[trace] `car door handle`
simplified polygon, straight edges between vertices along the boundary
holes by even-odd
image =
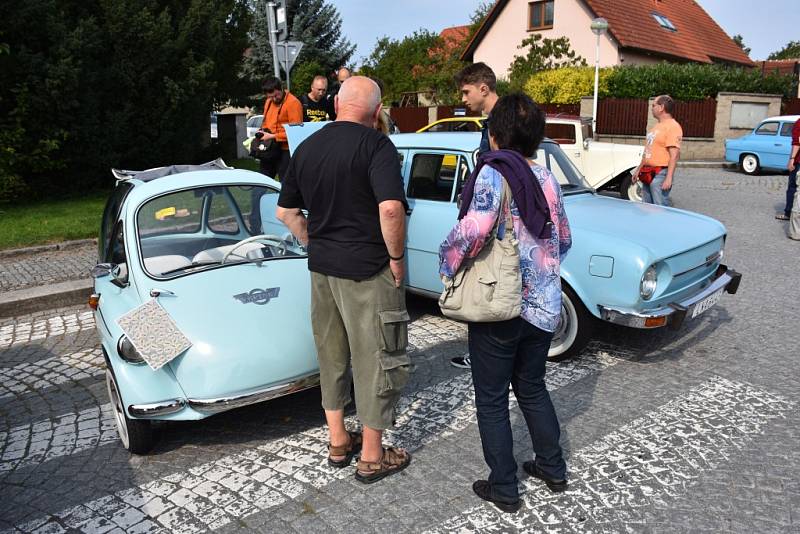
[[[407,208],[405,213],[409,216],[412,214],[413,210],[413,208]]]
[[[783,144],[779,143],[775,143],[774,146],[779,147],[785,146]]]

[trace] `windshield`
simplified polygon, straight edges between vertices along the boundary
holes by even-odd
[[[275,216],[279,190],[263,186],[244,185],[193,188],[169,193],[149,200],[140,207],[137,214],[137,229],[142,265],[149,275],[158,278],[173,277],[230,264],[261,261],[291,257],[304,257],[306,253],[284,225]],[[246,239],[265,234],[273,238],[240,243]]]
[[[580,172],[569,159],[559,145],[554,142],[548,140],[543,142],[537,151],[535,158],[535,162],[549,169],[557,179],[564,192],[589,190],[591,189]]]

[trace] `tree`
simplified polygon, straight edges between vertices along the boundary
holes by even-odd
[[[509,78],[511,86],[514,90],[522,90],[527,80],[534,74],[539,71],[561,67],[574,67],[587,66],[586,60],[574,52],[571,48],[569,38],[563,37],[552,39],[543,37],[537,33],[523,40],[517,49],[528,50],[524,56],[515,56],[511,66]]]
[[[341,28],[341,17],[335,6],[325,0],[288,0],[287,5],[287,22],[290,40],[302,41],[304,45],[296,61],[297,65],[314,62],[321,66],[321,71],[316,73],[326,75],[339,67],[347,64],[355,50],[355,46],[343,36]],[[266,0],[255,0],[252,4],[254,15],[254,21],[251,33],[251,46],[242,73],[243,78],[253,81],[259,82],[274,71],[266,14]],[[281,76],[285,79],[285,73]]]
[[[743,40],[743,36],[739,34],[737,34],[732,37],[733,41],[743,50],[745,54],[749,56],[750,52],[751,52],[751,48],[745,45]]]
[[[800,41],[790,41],[781,49],[777,51],[771,53],[767,58],[769,60],[779,60],[796,59],[800,58]]]
[[[84,2],[61,2],[55,0],[0,3],[0,16],[8,29],[2,38],[10,43],[9,54],[0,54],[0,187],[11,181],[18,195],[22,186],[32,195],[53,196],[110,183],[109,167],[143,168],[166,164],[199,162],[206,155],[209,114],[215,103],[240,98],[242,88],[237,77],[247,43],[249,11],[245,0],[139,0],[88,0]]]

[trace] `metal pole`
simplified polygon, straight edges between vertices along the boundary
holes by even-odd
[[[597,127],[596,123],[597,119],[598,101],[599,73],[600,38],[599,32],[596,36],[596,57],[595,66],[594,89],[592,123],[592,131],[594,139],[597,140]]]
[[[289,46],[287,41],[283,41],[282,43],[284,47],[285,67],[287,91],[291,91],[290,78],[290,71],[289,64],[290,66],[289,50]]]
[[[277,5],[273,2],[267,2],[266,7],[268,23],[268,31],[272,53],[274,72],[274,76],[280,80],[279,69],[279,62],[277,56],[277,37],[276,39],[277,27],[274,9]]]

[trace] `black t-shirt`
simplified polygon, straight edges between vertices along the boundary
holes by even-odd
[[[407,206],[398,152],[388,137],[375,130],[356,123],[343,121],[330,123],[306,139],[295,151],[283,180],[278,205],[284,208],[308,209],[309,269],[322,274],[356,280],[366,279],[378,273],[389,261],[388,253],[381,231],[378,203],[388,200],[398,200]]]
[[[300,99],[303,106],[303,122],[317,122],[335,120],[335,114],[333,111],[333,102],[324,97],[317,101],[312,100],[307,94],[303,94]]]

